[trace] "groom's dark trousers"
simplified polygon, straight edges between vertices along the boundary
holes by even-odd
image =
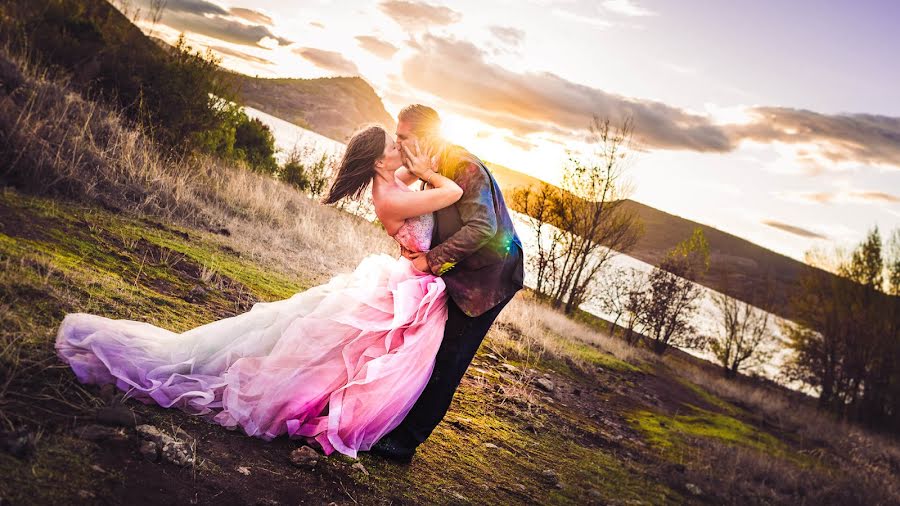
[[[389,435],[401,445],[414,448],[426,440],[445,415],[464,374],[494,320],[523,284],[523,250],[498,185],[492,174],[477,157],[457,146],[451,146],[444,150],[438,166],[441,173],[455,181],[463,190],[463,195],[455,204],[434,213],[435,221],[430,250],[427,254],[429,268],[443,279],[447,290],[448,318],[442,343],[437,354],[432,376],[407,416]]]
[[[491,309],[477,317],[467,316],[452,299],[448,299],[448,318],[442,343],[437,354],[432,376],[413,407],[398,427],[393,430],[390,435],[397,438],[404,445],[413,448],[424,442],[446,414],[455,393],[466,371],[490,327],[503,308],[514,296],[509,296]]]

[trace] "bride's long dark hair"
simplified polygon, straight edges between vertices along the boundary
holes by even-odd
[[[371,182],[375,173],[375,162],[383,156],[386,143],[386,131],[381,125],[373,125],[364,128],[353,135],[348,144],[337,171],[337,175],[330,188],[328,195],[321,201],[325,204],[332,204],[348,196],[359,199]]]

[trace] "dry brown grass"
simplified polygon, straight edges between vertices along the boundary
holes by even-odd
[[[897,504],[899,497],[896,482],[884,481],[884,476],[870,473],[867,468],[847,465],[836,465],[832,468],[799,466],[782,458],[743,447],[727,444],[713,438],[694,438],[684,460],[686,464],[685,481],[697,485],[710,496],[713,504],[787,504],[884,505]]]
[[[790,395],[779,387],[752,384],[747,381],[729,380],[713,372],[679,362],[670,366],[686,379],[725,400],[746,408],[761,425],[786,434],[808,449],[800,451],[828,463],[839,472],[839,480],[814,486],[809,480],[808,472],[788,471],[788,463],[768,462],[763,457],[746,455],[737,450],[718,449],[723,458],[734,460],[735,464],[782,480],[789,487],[796,483],[797,490],[809,495],[809,499],[816,497],[829,499],[823,503],[836,503],[840,493],[851,493],[835,486],[837,482],[849,489],[858,490],[860,486],[850,487],[849,477],[859,483],[870,483],[875,496],[893,499],[882,504],[900,503],[900,483],[896,480],[900,471],[900,446],[894,438],[836,418],[829,413],[816,408],[811,399],[803,399],[798,395]]]
[[[94,202],[130,213],[223,232],[230,247],[316,283],[334,273],[351,268],[369,253],[397,253],[396,245],[376,225],[313,201],[281,181],[205,156],[178,157],[167,153],[113,111],[84,99],[64,82],[39,71],[0,48],[1,82],[22,82],[11,95],[0,94],[0,147],[6,156],[0,164],[0,178],[35,193],[57,195]]]
[[[534,356],[538,360],[545,355],[557,358],[568,357],[578,363],[584,360],[573,354],[570,347],[566,346],[566,338],[594,346],[620,360],[631,363],[636,363],[641,360],[649,360],[648,354],[642,350],[629,346],[623,341],[598,332],[587,325],[573,320],[562,313],[535,299],[530,291],[522,291],[510,302],[499,316],[497,322],[513,331],[492,339],[498,346],[513,351],[517,356],[526,357]]]

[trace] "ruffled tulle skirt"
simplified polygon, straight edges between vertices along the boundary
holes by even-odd
[[[428,382],[442,338],[447,315],[445,284],[441,278],[415,270],[409,260],[380,254],[367,256],[352,273],[335,276],[330,281],[280,301],[255,304],[250,311],[178,334],[143,322],[110,319],[85,313],[68,314],[63,320],[56,339],[56,350],[82,383],[113,384],[143,402],[182,409],[229,428],[240,428],[247,434],[268,440],[283,434],[317,440],[327,455],[335,450],[355,458],[402,421]]]

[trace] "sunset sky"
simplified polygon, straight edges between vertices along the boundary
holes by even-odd
[[[719,228],[800,260],[811,246],[853,245],[876,223],[884,235],[900,225],[900,66],[896,63],[900,40],[900,1],[756,1],[752,2],[613,0],[594,2],[570,0],[416,2],[397,0],[363,2],[326,1],[169,0],[160,25],[142,27],[171,42],[183,31],[193,46],[214,48],[229,68],[260,77],[312,77],[358,74],[372,85],[392,115],[409,102],[433,105],[443,115],[446,135],[483,158],[556,183],[567,149],[583,155],[589,147],[583,142],[592,113],[612,118],[633,117],[640,151],[633,154],[630,174],[636,190],[632,198],[657,208]]]

